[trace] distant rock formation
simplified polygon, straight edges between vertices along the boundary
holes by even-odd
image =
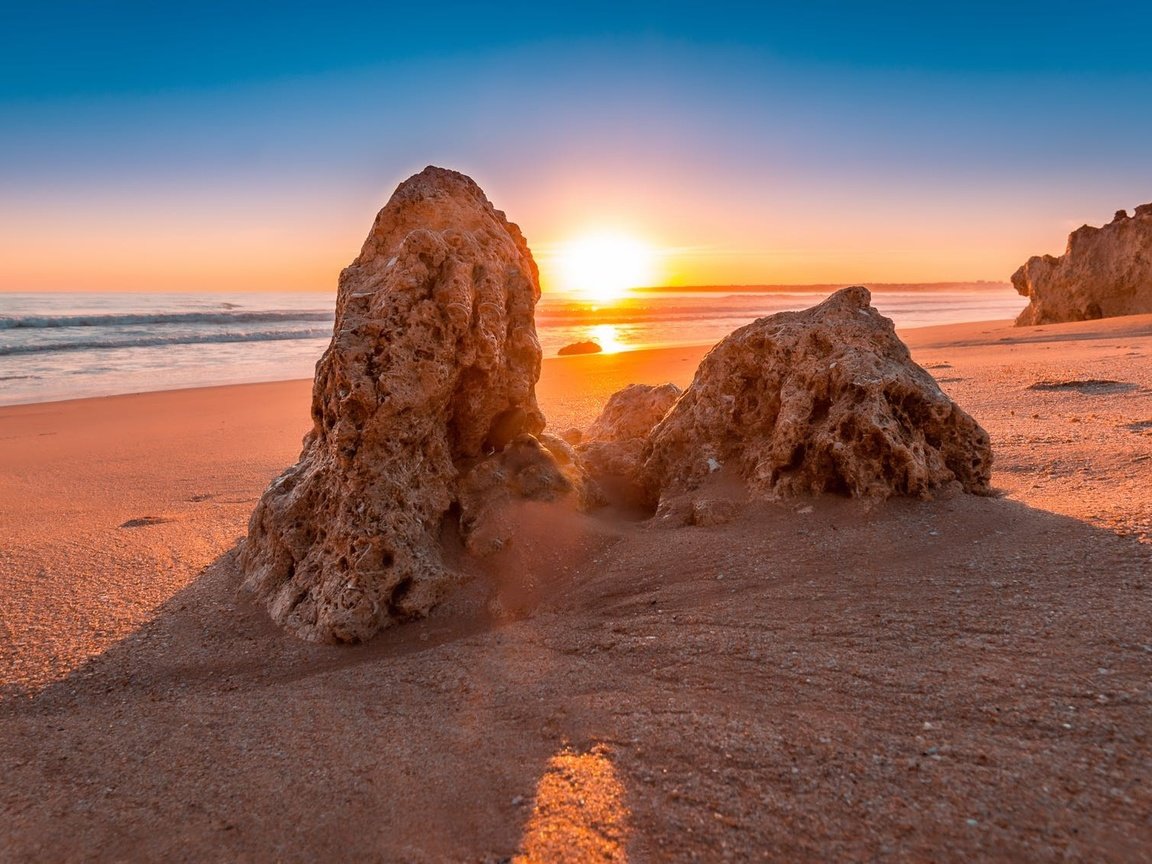
[[[1048,255],[1032,257],[1012,275],[1012,284],[1021,295],[1029,298],[1029,304],[1016,319],[1017,326],[1088,320],[1106,317],[1152,313],[1152,203],[1136,207],[1132,218],[1123,210],[1117,212],[1112,222],[1100,228],[1085,225],[1070,234],[1065,254],[1060,257]]]
[[[391,622],[424,616],[459,578],[441,560],[441,528],[464,513],[464,535],[479,531],[492,543],[499,539],[483,529],[486,509],[510,497],[553,500],[573,490],[551,452],[532,438],[545,427],[534,392],[542,361],[532,313],[539,294],[537,268],[520,230],[497,211],[470,177],[431,166],[401,184],[377,217],[358,258],[340,274],[333,340],[317,365],[312,404],[313,428],[305,438],[299,462],[272,483],[256,507],[239,557],[247,588],[266,604],[273,619],[310,641],[364,641]]]
[[[992,455],[988,434],[941,390],[931,375],[913,362],[890,321],[871,307],[869,291],[861,286],[839,290],[821,304],[801,312],[785,312],[760,319],[731,333],[704,358],[691,385],[650,433],[637,478],[652,502],[693,488],[715,471],[741,479],[752,494],[772,498],[827,492],[875,498],[903,495],[923,497],[954,483],[969,493],[988,494]]]
[[[600,353],[603,349],[597,342],[590,340],[573,343],[560,348],[557,352],[559,356],[565,356],[585,354]]]
[[[680,388],[670,382],[662,385],[633,384],[613,394],[598,417],[583,435],[576,448],[582,467],[610,499],[626,503],[638,497],[631,488],[650,432],[668,412],[681,394]]]

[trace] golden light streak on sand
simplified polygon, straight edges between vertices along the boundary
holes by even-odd
[[[525,828],[520,854],[513,858],[513,864],[586,864],[599,861],[605,864],[626,864],[628,858],[625,846],[628,814],[624,789],[605,747],[597,745],[584,754],[565,748],[552,758],[538,784],[533,812]]]

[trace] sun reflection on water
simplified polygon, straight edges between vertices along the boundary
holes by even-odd
[[[625,344],[621,341],[618,327],[610,324],[601,324],[590,328],[591,338],[599,344],[604,353],[614,353],[625,350]]]

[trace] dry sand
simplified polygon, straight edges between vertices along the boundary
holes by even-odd
[[[307,381],[183,391],[0,408],[0,861],[502,861],[523,852],[523,860],[662,861],[1000,860],[1148,861],[1152,838],[1152,316],[1024,329],[989,323],[905,331],[915,357],[993,436],[999,497],[890,502],[873,508],[837,498],[749,507],[732,523],[706,528],[581,517],[543,523],[527,508],[529,534],[491,582],[480,581],[428,621],[390,631],[357,649],[310,646],[282,634],[238,595],[231,551],[264,484],[295,458],[308,421]],[[539,396],[553,428],[587,424],[609,393],[632,381],[688,383],[703,348],[547,360]]]

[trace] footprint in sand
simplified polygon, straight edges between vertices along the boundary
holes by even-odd
[[[148,515],[131,519],[121,524],[119,528],[134,528],[162,524],[176,521],[175,519],[168,517]]]

